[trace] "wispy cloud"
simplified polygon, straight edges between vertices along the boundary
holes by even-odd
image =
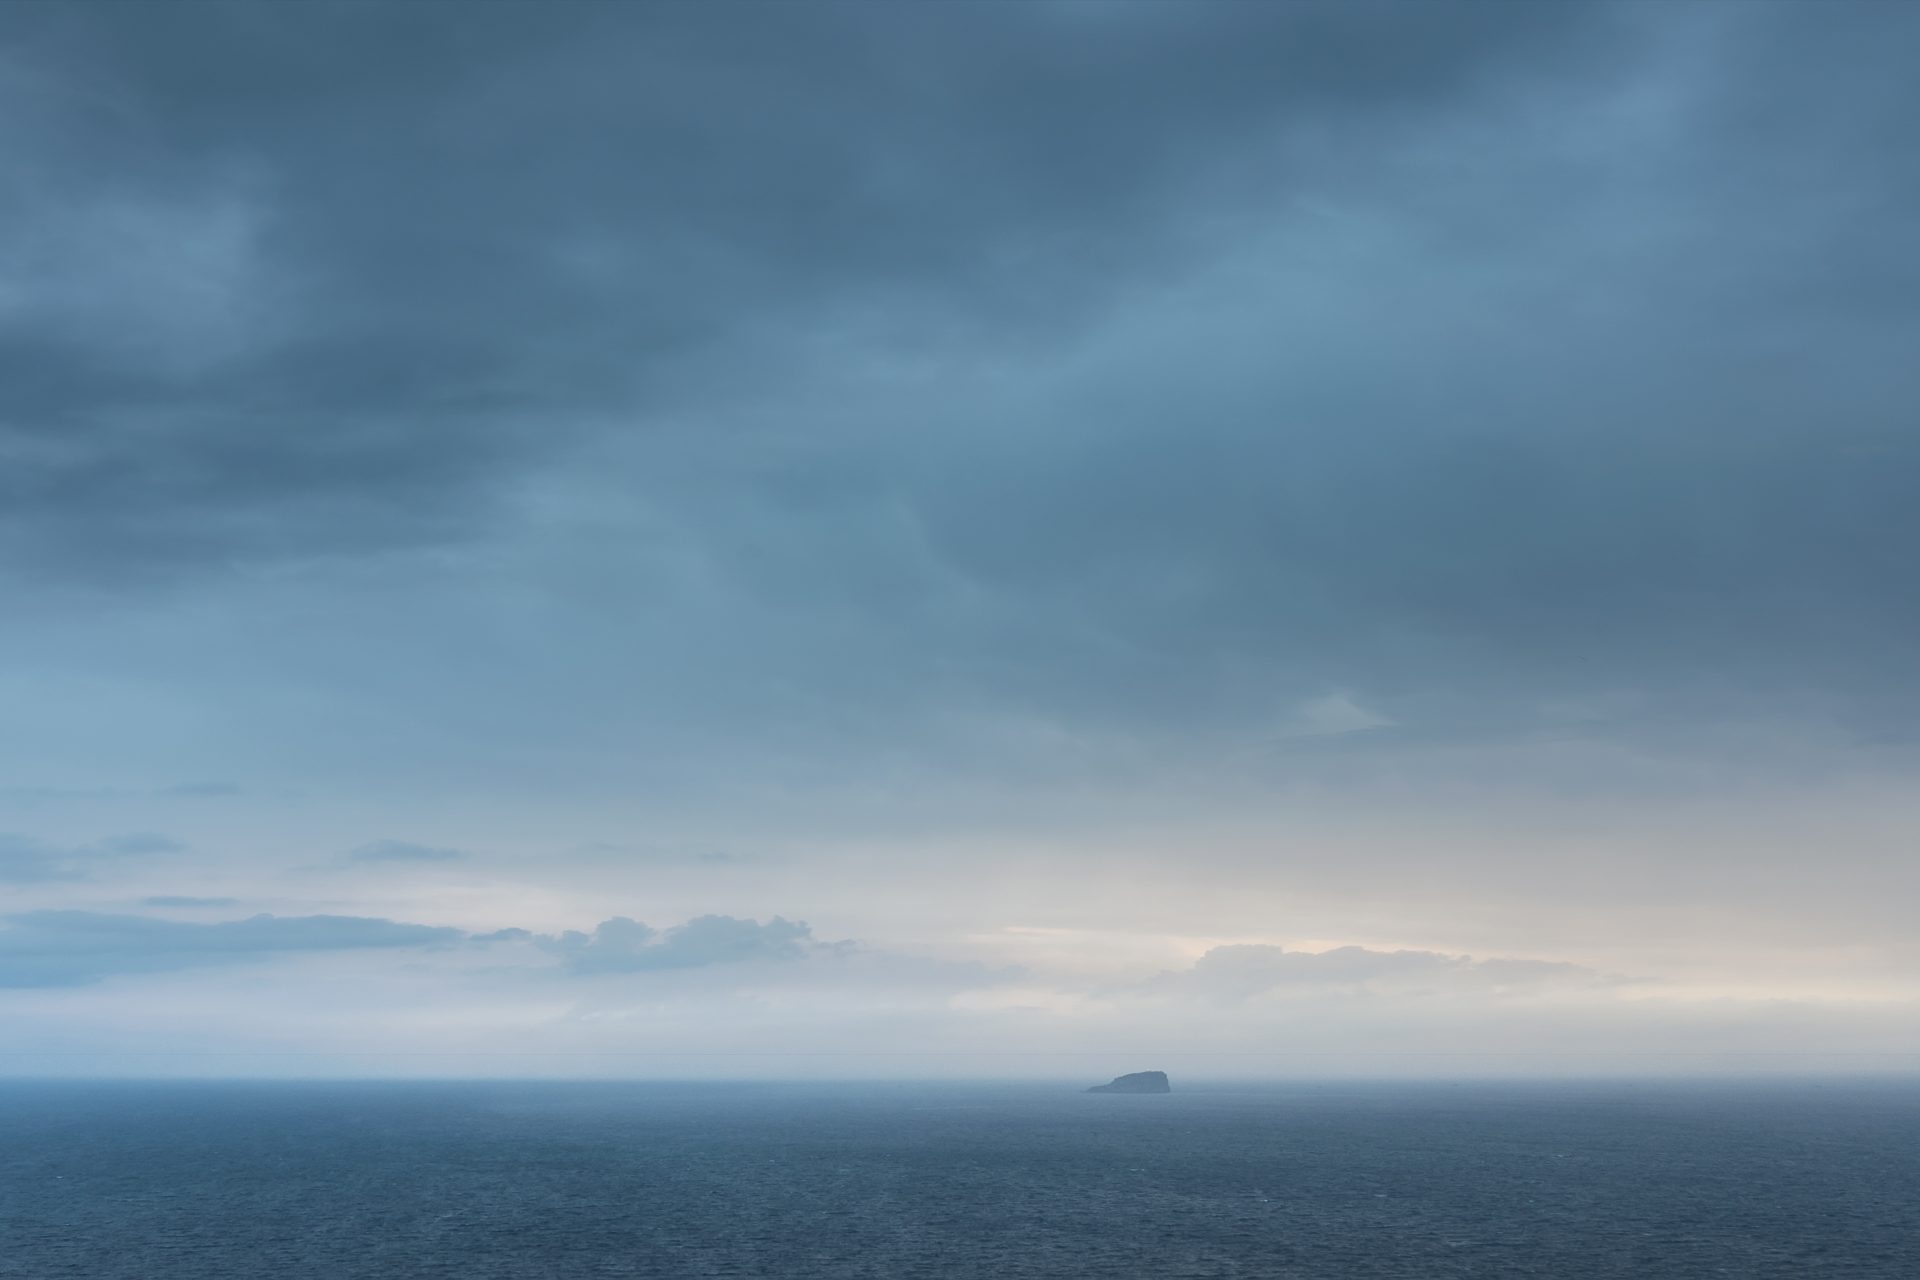
[[[142,832],[109,837],[88,844],[74,845],[49,843],[16,834],[0,833],[0,883],[30,884],[90,879],[103,864],[110,865],[118,860],[183,852],[187,845],[158,833]]]
[[[84,879],[84,873],[74,863],[70,850],[58,849],[16,835],[0,834],[0,883],[31,884]]]
[[[471,855],[461,850],[395,840],[383,840],[358,847],[348,854],[349,861],[365,863],[441,863],[467,860]]]

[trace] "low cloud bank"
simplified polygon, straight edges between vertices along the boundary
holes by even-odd
[[[544,951],[560,957],[569,970],[578,973],[635,972],[753,961],[785,961],[802,959],[824,946],[813,939],[809,925],[775,916],[766,923],[720,915],[703,915],[675,928],[661,931],[626,917],[615,917],[600,924],[591,934],[570,930],[558,935],[534,936],[532,940]]]
[[[0,987],[76,986],[115,975],[164,972],[292,952],[445,945],[463,940],[467,935],[459,929],[404,923],[378,918],[323,915],[284,917],[261,914],[244,920],[202,923],[76,910],[42,910],[0,917]]]
[[[1609,987],[1627,981],[1576,964],[1532,959],[1500,958],[1483,959],[1421,950],[1384,951],[1349,945],[1321,952],[1291,951],[1277,945],[1238,944],[1216,947],[1203,954],[1189,970],[1163,972],[1142,986],[1144,991],[1204,995],[1233,1002],[1288,989],[1350,988],[1376,992],[1409,992],[1422,990],[1499,992],[1524,989]]]
[[[77,986],[117,975],[167,972],[299,952],[447,947],[456,944],[531,943],[539,952],[558,958],[564,971],[574,974],[634,973],[755,962],[787,962],[846,950],[851,944],[818,942],[807,924],[776,916],[764,923],[722,915],[703,915],[676,927],[657,929],[623,916],[604,921],[590,933],[572,930],[550,936],[515,928],[483,933],[369,917],[325,915],[284,917],[262,914],[241,920],[206,923],[76,910],[43,910],[0,916],[0,987]],[[153,906],[217,905],[230,900],[163,897],[148,900]]]

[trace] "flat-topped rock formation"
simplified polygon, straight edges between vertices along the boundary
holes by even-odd
[[[1107,1084],[1094,1086],[1086,1091],[1090,1093],[1164,1094],[1171,1092],[1167,1075],[1160,1071],[1147,1071],[1122,1075]]]

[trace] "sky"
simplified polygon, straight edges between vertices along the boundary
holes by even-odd
[[[1026,3],[13,3],[0,7],[0,1075],[1086,1076],[1160,1067],[1180,1077],[1912,1071],[1920,1067],[1920,434],[1919,7],[1876,0],[1522,4],[1032,0]]]

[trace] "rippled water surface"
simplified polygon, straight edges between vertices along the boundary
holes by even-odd
[[[1920,1277],[1920,1086],[1891,1084],[1325,1085],[1179,1087],[1172,1096],[1088,1096],[1059,1085],[259,1084],[0,1084],[0,1276],[221,1280],[228,1277],[1443,1277]]]

